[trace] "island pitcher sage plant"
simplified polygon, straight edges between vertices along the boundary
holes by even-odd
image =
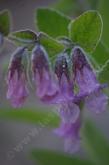
[[[16,49],[11,58],[8,69],[7,78],[7,98],[11,103],[13,107],[17,108],[22,106],[26,100],[29,95],[28,86],[28,81],[27,70],[32,76],[32,83],[35,87],[36,95],[40,102],[45,105],[51,105],[57,108],[58,115],[60,118],[60,126],[54,129],[53,132],[64,139],[65,143],[65,151],[72,153],[77,152],[80,146],[81,138],[80,131],[82,126],[83,120],[84,109],[87,109],[97,114],[102,112],[106,110],[108,102],[108,96],[105,94],[104,89],[108,89],[108,84],[101,84],[102,80],[102,74],[97,75],[96,70],[92,65],[92,61],[88,57],[89,54],[94,51],[98,44],[101,38],[102,30],[103,26],[102,19],[98,11],[88,11],[79,16],[77,19],[72,20],[61,13],[56,11],[52,9],[37,9],[37,26],[39,30],[37,33],[29,29],[19,31],[10,33],[8,26],[7,31],[0,31],[0,42],[1,44],[6,37],[11,41],[17,44],[19,42],[21,46]],[[28,66],[24,62],[26,54],[27,49],[29,53],[29,63],[31,63],[31,67],[27,68]],[[106,81],[104,82],[107,83],[108,81],[106,75],[105,77]],[[95,62],[97,59],[95,55]]]

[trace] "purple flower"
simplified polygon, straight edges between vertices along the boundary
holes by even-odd
[[[84,53],[81,48],[77,47],[75,47],[73,51],[73,60],[72,58],[73,63],[74,79],[74,81],[77,85],[79,89],[79,93],[76,94],[79,96],[85,96],[85,101],[87,108],[97,113],[101,112],[105,110],[107,106],[107,101],[108,97],[104,94],[102,92],[103,87],[104,89],[104,85],[101,85],[97,80],[96,75],[93,70],[91,66],[88,62],[87,58],[85,57]]]
[[[80,113],[77,119],[76,117],[76,120],[73,122],[72,122],[69,120],[70,121],[65,121],[62,119],[61,123],[59,128],[55,129],[54,132],[59,136],[63,138],[64,138],[64,142],[65,150],[66,152],[73,153],[78,151],[80,147],[80,134],[81,122]],[[69,116],[67,112],[66,111],[66,116],[69,118]],[[72,111],[72,109],[69,110]],[[70,118],[71,120],[71,117]]]
[[[80,114],[80,110],[78,104],[77,104],[72,101],[69,101],[61,103],[59,110],[59,114],[63,122],[74,123],[76,121]]]
[[[36,89],[37,87],[36,93],[39,98],[43,101],[48,100],[52,98],[54,98],[58,91],[56,83],[54,82],[52,76],[51,71],[49,67],[49,62],[47,54],[45,50],[41,45],[37,44],[33,50],[32,53],[32,64],[33,78],[36,84]]]
[[[26,75],[23,64],[22,63],[22,57],[25,51],[25,48],[23,47],[19,47],[13,54],[10,63],[8,71],[7,82],[8,85],[7,98],[8,99],[10,100],[12,105],[17,108],[17,107],[21,107],[22,105],[25,101],[28,95],[28,91],[26,83]]]
[[[97,114],[104,111],[107,107],[108,101],[108,97],[104,94],[102,93],[102,89],[97,90],[96,92],[94,92],[87,97],[86,96],[85,104],[86,108],[97,113]]]
[[[66,102],[72,100],[73,100],[74,97],[73,92],[73,82],[71,81],[68,65],[68,60],[66,54],[64,53],[63,55],[59,55],[56,60],[55,65],[55,71],[56,77],[59,87],[59,94],[57,98],[57,103]]]

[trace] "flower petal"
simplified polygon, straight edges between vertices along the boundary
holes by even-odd
[[[88,96],[85,101],[85,104],[87,108],[88,109],[97,113],[99,113],[105,111],[107,107],[108,102],[108,98],[104,93],[103,95],[102,90],[99,90],[95,92]]]

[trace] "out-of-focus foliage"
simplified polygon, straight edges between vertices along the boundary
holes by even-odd
[[[33,124],[37,124],[41,123],[46,125],[46,124],[51,126],[52,127],[56,127],[59,123],[59,117],[55,114],[57,113],[42,111],[43,110],[42,108],[40,112],[40,109],[36,109],[33,111],[32,109],[32,111],[28,109],[24,109],[22,108],[21,110],[17,111],[14,110],[16,109],[10,110],[12,109],[4,110],[0,110],[0,119],[4,119],[16,121],[25,122]],[[51,109],[50,110],[51,112]]]
[[[109,144],[104,137],[100,131],[96,128],[94,124],[88,120],[86,121],[81,133],[82,133],[82,137],[85,145],[88,152],[90,161],[81,159],[79,159],[76,157],[75,156],[71,157],[68,156],[63,154],[54,152],[52,151],[40,150],[36,150],[32,152],[32,155],[35,160],[39,161],[41,165],[59,164],[68,165],[66,164],[86,165],[86,164],[91,165],[89,164],[98,165],[104,165],[102,164],[108,165],[109,163],[109,155],[108,157],[109,149]]]
[[[103,29],[102,41],[107,45],[108,48],[109,46],[109,1],[107,0],[100,0],[99,3],[98,8],[102,16],[104,28]]]
[[[60,11],[64,13],[64,14],[71,15],[74,17],[74,16],[78,16],[79,15],[83,12],[90,9],[97,9],[99,1],[100,0],[59,0],[58,2],[53,4],[52,7],[56,8],[55,9]]]
[[[99,165],[104,165],[102,164],[108,165],[109,163],[109,144],[104,137],[95,126],[95,125],[90,122],[91,121],[86,121],[85,125],[83,129],[83,136],[84,146],[85,144],[87,151],[88,149],[88,153],[91,157],[94,162]]]
[[[44,150],[36,150],[32,152],[32,156],[36,162],[38,162],[42,165],[52,165],[50,164],[55,165],[74,165],[72,164],[77,165],[94,165],[91,161],[83,159],[81,159],[77,157],[71,157],[71,156],[56,152]]]
[[[10,30],[10,18],[9,11],[7,10],[3,10],[5,11],[0,12],[0,33],[1,33],[5,36],[7,36],[9,34]]]

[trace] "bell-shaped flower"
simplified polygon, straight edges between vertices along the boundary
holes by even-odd
[[[74,114],[70,114],[72,115],[70,116],[69,117],[68,111],[63,111],[65,112],[63,113],[67,112],[66,113],[66,115],[69,120],[65,121],[64,119],[63,121],[63,115],[62,118],[61,123],[59,128],[55,129],[54,132],[55,133],[59,136],[63,138],[64,140],[65,151],[70,153],[74,153],[78,151],[80,147],[80,132],[81,124],[81,120],[80,113],[74,120]],[[74,106],[74,108],[76,108],[75,111],[77,110],[77,107]],[[68,109],[72,112],[71,113],[73,112],[72,109]],[[71,116],[72,116],[73,117],[71,121]]]
[[[98,81],[95,73],[88,61],[85,55],[85,54],[81,48],[77,47],[75,47],[73,51],[72,61],[73,63],[74,83],[75,82],[79,89],[79,92],[76,94],[79,96],[84,96],[83,99],[85,96],[85,102],[87,106],[87,108],[97,113],[101,112],[105,110],[107,106],[107,102],[108,98],[103,92],[104,85],[101,85]]]
[[[33,50],[32,53],[32,66],[33,78],[35,82],[36,86],[36,95],[43,101],[48,100],[56,95],[58,91],[57,88],[57,87],[52,77],[51,71],[50,69],[48,56],[44,48],[39,44],[37,44]]]
[[[27,85],[26,72],[24,68],[24,65],[22,64],[22,60],[25,50],[25,48],[23,47],[19,47],[13,54],[9,65],[7,79],[8,90],[7,93],[7,100],[8,98],[11,102],[12,106],[18,108],[16,107],[21,107],[25,101],[27,97],[29,92],[28,93]]]
[[[55,73],[57,81],[59,88],[59,94],[57,98],[57,103],[66,102],[74,99],[73,90],[73,83],[70,77],[70,74],[68,64],[68,60],[66,54],[61,54],[63,55],[59,55],[56,60],[55,65]]]

